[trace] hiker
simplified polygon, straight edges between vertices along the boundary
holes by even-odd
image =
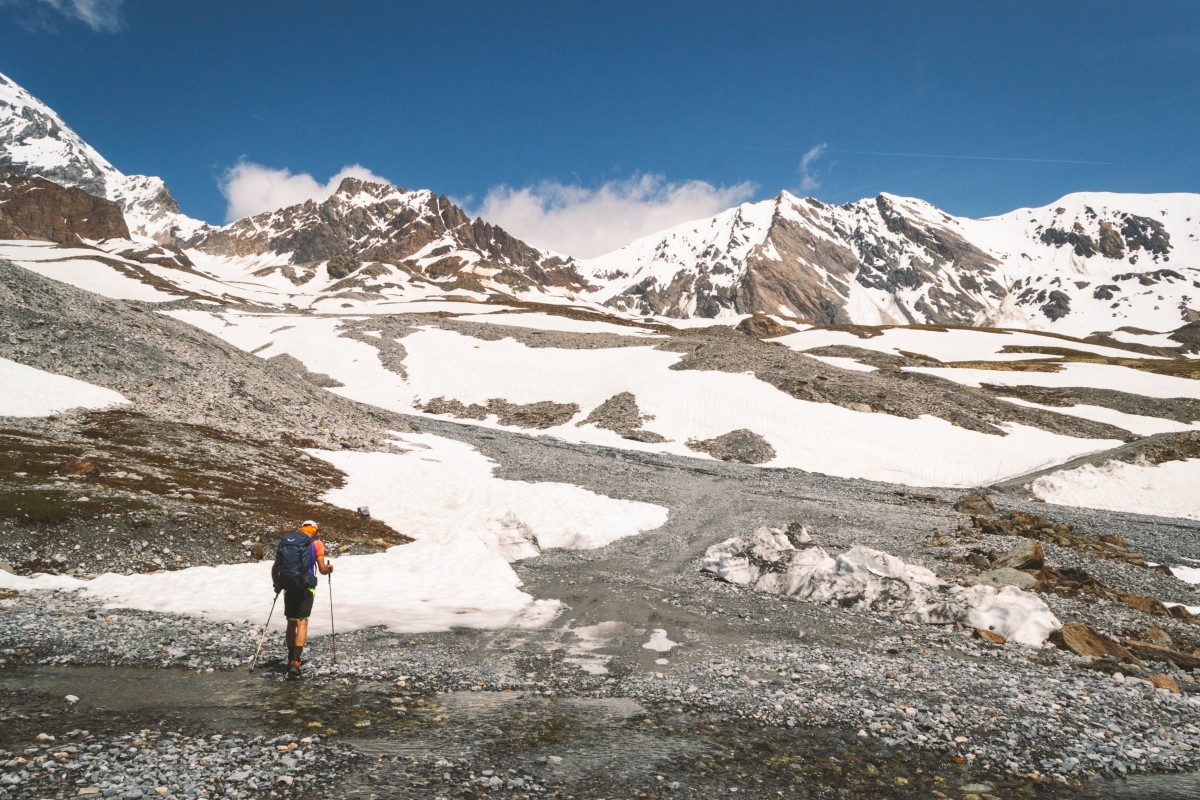
[[[284,609],[287,620],[288,676],[294,678],[300,677],[302,650],[306,643],[308,623],[314,601],[318,581],[315,571],[328,576],[333,570],[333,565],[326,560],[323,541],[317,538],[318,526],[316,522],[309,520],[302,523],[299,532],[287,533],[281,538],[272,570],[272,579],[276,594],[283,590],[285,600]]]

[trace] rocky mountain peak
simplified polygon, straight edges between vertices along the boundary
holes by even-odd
[[[183,237],[194,235],[204,224],[181,214],[178,205],[161,179],[147,176],[126,176],[119,171],[84,140],[54,111],[5,75],[0,74],[0,168],[26,175],[41,177],[65,187],[78,187],[89,194],[117,202],[126,216],[130,232],[134,235],[170,244]]]
[[[228,257],[275,256],[281,264],[298,265],[336,261],[335,271],[342,275],[345,264],[371,262],[393,265],[408,273],[438,280],[478,282],[483,279],[511,286],[552,286],[578,290],[585,285],[572,261],[531,247],[499,228],[469,216],[447,198],[426,190],[411,191],[385,184],[347,176],[330,197],[322,201],[311,200],[290,207],[249,217],[221,228],[198,231],[185,245],[210,254]]]

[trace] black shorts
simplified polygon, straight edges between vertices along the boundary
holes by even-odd
[[[285,603],[284,608],[286,618],[290,621],[308,620],[312,611],[316,590],[312,589],[284,589],[284,595]]]

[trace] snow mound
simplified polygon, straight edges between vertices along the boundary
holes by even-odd
[[[830,604],[861,611],[886,612],[910,621],[939,624],[961,623],[999,633],[1010,641],[1039,647],[1061,624],[1041,599],[1011,586],[998,591],[990,586],[959,587],[947,584],[926,568],[909,564],[893,555],[858,545],[833,558],[820,547],[797,549],[789,535],[777,529],[759,528],[750,540],[735,536],[707,549],[702,568],[729,582],[750,587],[763,592]]]

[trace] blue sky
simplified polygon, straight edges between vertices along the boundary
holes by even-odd
[[[187,214],[220,223],[234,204],[270,203],[276,184],[301,192],[296,175],[319,188],[351,164],[406,188],[428,188],[455,198],[537,244],[553,245],[555,227],[576,230],[575,249],[594,250],[651,226],[787,190],[841,203],[884,192],[921,197],[956,215],[981,216],[1046,203],[1072,191],[1168,192],[1200,190],[1200,4],[1193,2],[922,2],[918,3],[686,2],[378,2],[330,3],[125,0],[0,0],[0,16],[7,17],[0,69],[50,105],[121,171],[163,176]]]

